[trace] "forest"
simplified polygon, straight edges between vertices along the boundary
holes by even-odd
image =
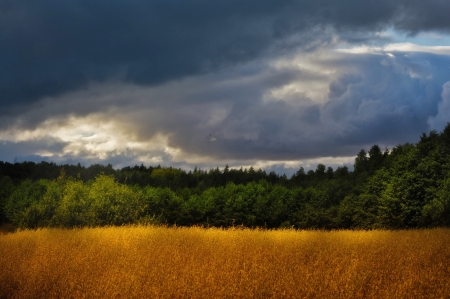
[[[390,150],[374,145],[368,150],[362,149],[355,157],[353,171],[344,166],[335,169],[319,163],[315,170],[306,171],[302,167],[290,178],[259,169],[233,169],[227,166],[221,169],[186,171],[171,167],[137,165],[120,169],[97,164],[86,167],[79,165],[59,165],[47,162],[36,163],[32,162],[10,163],[0,161],[0,222],[9,223],[19,229],[34,229],[44,227],[60,227],[64,228],[110,226],[119,226],[127,224],[158,224],[182,226],[223,227],[239,226],[253,228],[338,229],[396,229],[446,227],[450,226],[450,122],[442,132],[433,131],[421,134],[419,142],[400,144]]]

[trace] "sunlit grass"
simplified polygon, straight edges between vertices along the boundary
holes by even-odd
[[[398,231],[302,231],[286,230],[276,231],[149,227],[137,226],[66,230],[60,229],[45,229],[34,231],[24,231],[0,235],[0,298],[251,298],[450,298],[450,229]]]

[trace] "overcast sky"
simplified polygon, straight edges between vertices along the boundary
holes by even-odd
[[[450,1],[438,0],[276,0],[126,0],[1,0],[0,5],[0,161],[52,161],[57,163],[110,164],[117,168],[139,164],[173,166],[185,169],[251,166],[291,174],[301,166],[314,169],[319,162],[330,166],[351,165],[360,149],[368,149],[374,144],[389,148],[401,143],[418,141],[421,133],[443,129],[450,117]]]

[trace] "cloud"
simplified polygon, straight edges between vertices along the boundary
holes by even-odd
[[[191,168],[195,166],[213,167],[228,164],[234,166],[262,165],[272,169],[288,169],[321,161],[351,163],[351,158],[362,148],[368,148],[374,144],[390,147],[403,142],[412,142],[430,128],[440,128],[447,120],[450,47],[417,43],[412,40],[422,32],[447,36],[450,28],[450,20],[442,15],[450,5],[441,1],[358,1],[354,0],[212,1],[123,1],[85,0],[73,2],[50,0],[37,1],[21,0],[0,2],[0,141],[0,159],[12,159],[12,154],[28,159],[96,163],[101,161],[118,166],[137,163],[162,164]],[[407,42],[396,42],[399,34],[408,34]]]
[[[68,144],[56,138],[49,137],[45,137],[37,140],[29,140],[23,141],[13,142],[6,140],[0,140],[0,157],[2,157],[2,161],[6,161],[12,163],[16,160],[21,162],[21,157],[28,156],[33,156],[41,161],[43,157],[56,155],[54,153],[61,153],[63,148]]]
[[[53,97],[85,87],[94,82],[99,83],[113,79],[140,85],[153,86],[173,80],[212,72],[219,69],[277,56],[301,49],[308,51],[333,45],[338,41],[351,43],[384,39],[375,33],[388,26],[414,34],[423,30],[439,30],[449,32],[450,22],[444,14],[450,5],[442,1],[366,1],[347,0],[299,1],[292,0],[276,1],[261,0],[239,1],[146,1],[138,0],[122,1],[86,0],[73,2],[50,0],[35,1],[25,0],[16,1],[6,0],[0,4],[0,112],[2,116],[22,113],[30,108],[27,104],[49,96]]]
[[[448,123],[450,122],[450,81],[443,85],[442,97],[442,101],[438,104],[438,110],[436,115],[435,116],[431,116],[428,118],[428,122],[431,128],[431,129],[439,131],[443,130],[447,124]]]
[[[408,42],[402,43],[392,43],[382,46],[369,46],[365,45],[356,47],[336,49],[335,51],[344,53],[359,54],[365,54],[369,53],[376,54],[385,54],[392,58],[396,56],[389,52],[423,53],[427,53],[441,55],[450,55],[450,46],[438,46],[420,45]]]
[[[285,169],[313,163],[320,161],[341,161],[342,157],[352,157],[362,148],[367,149],[374,144],[391,147],[403,142],[416,140],[422,132],[428,131],[430,122],[444,121],[446,117],[445,102],[441,99],[442,86],[450,76],[449,56],[423,53],[396,52],[396,58],[385,55],[343,53],[329,51],[306,54],[302,52],[268,62],[252,63],[153,86],[146,86],[118,81],[92,84],[85,89],[45,98],[4,127],[0,134],[0,139],[16,143],[49,138],[60,141],[62,145],[51,157],[56,161],[85,161],[111,163],[116,166],[128,163],[154,165],[178,165],[188,169],[198,167],[262,165],[268,169]],[[342,162],[351,165],[351,158],[345,158]],[[31,149],[27,153],[36,155],[39,151]],[[436,121],[429,119],[430,115],[436,115]]]

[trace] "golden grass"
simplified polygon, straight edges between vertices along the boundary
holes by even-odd
[[[0,298],[450,298],[450,229],[398,231],[336,231],[332,232],[283,230],[275,231],[148,227],[133,227],[78,229],[74,230],[46,229],[0,235]]]

